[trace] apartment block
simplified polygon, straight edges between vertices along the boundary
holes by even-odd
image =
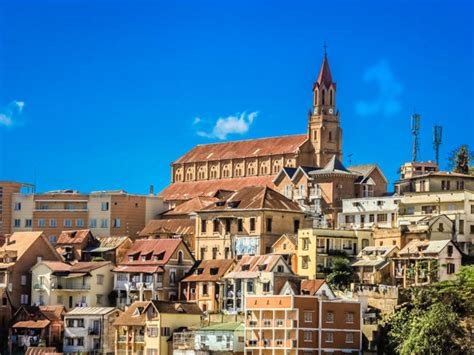
[[[357,301],[337,299],[331,300],[313,296],[289,295],[276,295],[272,296],[248,296],[245,300],[246,327],[245,334],[245,354],[314,354],[347,353],[357,354],[362,350],[361,313],[361,305]]]
[[[0,181],[0,236],[12,233],[12,214],[13,210],[18,206],[13,203],[13,195],[20,192],[25,190],[29,193],[33,191],[34,185],[11,181]]]
[[[153,219],[168,208],[160,197],[153,195],[139,195],[129,194],[122,190],[112,191],[100,191],[88,193],[83,193],[73,190],[60,190],[41,193],[13,193],[12,198],[13,209],[11,217],[12,231],[43,231],[53,244],[62,231],[88,229],[96,236],[124,236],[137,237],[148,221]]]

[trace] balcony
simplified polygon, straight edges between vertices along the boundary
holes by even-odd
[[[320,199],[321,197],[321,190],[316,188],[311,188],[310,190],[309,197],[311,200],[314,199]]]
[[[96,328],[89,328],[88,334],[91,335],[99,335],[100,331],[100,329]]]
[[[35,289],[33,290],[43,290],[45,289],[45,285],[43,284],[34,284],[33,288]]]
[[[144,335],[136,335],[134,339],[135,343],[144,343]]]
[[[64,283],[56,284],[55,286],[54,282],[51,287],[52,290],[71,291],[79,291],[90,290],[91,286],[87,284],[71,283]]]
[[[127,341],[127,335],[119,335],[118,338],[118,343],[126,343]]]

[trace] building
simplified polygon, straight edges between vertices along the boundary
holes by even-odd
[[[197,233],[195,254],[200,260],[217,259],[239,258],[243,255],[260,255],[270,253],[272,246],[283,233],[296,233],[304,222],[304,213],[298,204],[266,186],[254,186],[241,189],[211,205],[202,209],[196,213],[196,229]]]
[[[177,219],[173,218],[171,219],[158,219],[150,220],[146,225],[144,229],[140,232],[139,236],[148,239],[162,239],[177,238],[182,239],[187,246],[194,254],[196,235],[196,223],[194,219],[186,218],[188,219]]]
[[[50,346],[56,349],[62,349],[64,326],[63,319],[66,312],[64,306],[60,305],[52,306],[34,306],[22,305],[15,313],[12,320],[12,325],[9,329],[9,350],[10,354],[16,354],[22,351],[26,345],[26,347]]]
[[[48,241],[42,232],[16,232],[5,239],[4,243],[0,247],[0,296],[1,300],[0,309],[0,338],[8,333],[7,329],[13,316],[14,310],[18,309],[21,305],[29,305],[31,302],[31,276],[30,269],[37,263],[43,260],[56,261],[61,261],[61,257],[57,253]]]
[[[25,190],[28,192],[34,190],[34,186],[30,184],[23,183],[11,181],[0,181],[0,237],[12,233],[12,216],[13,210],[19,206],[13,203],[13,194],[18,193],[23,190]]]
[[[396,281],[396,283],[404,287],[415,286],[425,286],[437,281],[453,280],[460,268],[462,255],[460,251],[451,240],[429,241],[420,241],[414,240],[409,243],[399,252],[397,257],[392,257],[394,274],[392,276]]]
[[[355,258],[359,251],[370,244],[371,240],[371,232],[362,230],[344,230],[322,229],[301,229],[298,233],[298,274],[312,279],[323,278],[331,271],[333,258],[336,257],[345,257],[351,259]]]
[[[464,253],[469,254],[473,254],[474,230],[474,190],[441,190],[443,191],[405,193],[400,204],[399,218],[400,224],[411,224],[416,223],[421,219],[429,218],[444,215],[450,219],[454,224],[453,239]],[[443,224],[440,231],[449,230],[449,225]],[[474,184],[474,176],[471,180]]]
[[[244,337],[245,327],[243,323],[239,322],[232,322],[228,323],[220,323],[201,328],[198,330],[174,333],[173,338],[173,355],[222,354],[244,354]]]
[[[399,248],[394,245],[389,246],[369,246],[364,248],[357,256],[357,260],[352,266],[357,276],[359,283],[366,284],[391,284],[391,262],[390,258],[397,255]]]
[[[474,176],[452,172],[443,172],[438,171],[434,172],[430,172],[422,175],[416,175],[412,177],[399,180],[400,181],[395,182],[395,192],[400,195],[407,193],[422,192],[428,192],[432,193],[434,192],[449,191],[453,192],[465,190],[474,190]]]
[[[62,231],[56,241],[55,246],[58,253],[62,255],[65,261],[82,260],[83,255],[82,254],[84,249],[90,248],[97,247],[99,244],[98,240],[93,236],[92,232],[88,229],[84,229],[82,230],[74,230]]]
[[[411,161],[413,162],[408,162],[401,165],[400,170],[400,180],[406,179],[410,179],[417,176],[428,174],[432,172],[438,172],[439,170],[438,164],[432,161],[423,162],[419,162]]]
[[[323,168],[300,167],[296,168],[283,168],[273,181],[278,191],[287,197],[301,204],[306,210],[312,214],[315,221],[315,227],[335,227],[337,220],[337,215],[342,211],[342,201],[349,198],[383,196],[386,192],[388,182],[381,170],[376,164],[359,165],[347,168],[334,155]]]
[[[308,279],[306,280],[302,280],[300,286],[300,292],[295,294],[295,295],[299,294],[303,295],[316,296],[335,300],[336,296],[331,288],[328,284],[324,279]]]
[[[374,227],[372,233],[373,245],[378,246],[396,246],[400,249],[404,248],[406,244],[413,240],[448,240],[453,239],[455,230],[453,221],[445,215],[424,215],[415,220],[415,218],[410,222],[403,219],[399,221],[400,226],[393,228],[382,228]]]
[[[178,288],[179,282],[195,264],[195,260],[190,251],[181,239],[156,239],[154,240],[136,240],[127,253],[124,260],[118,264],[114,271],[114,289],[117,293],[117,303],[119,307],[124,307],[138,300],[140,301],[156,299],[161,300],[176,300],[178,297]]]
[[[45,305],[63,304],[69,310],[78,307],[101,307],[109,305],[109,296],[113,288],[113,276],[112,271],[114,266],[110,261],[82,262],[69,263],[54,261],[41,261],[31,268],[32,285],[31,294],[32,304]]]
[[[199,306],[202,312],[213,313],[217,313],[221,312],[223,308],[224,286],[222,279],[225,275],[232,271],[236,262],[232,259],[224,260],[203,260],[195,267],[194,272],[180,281],[180,292],[181,298],[189,302],[196,302]]]
[[[245,300],[246,325],[245,334],[245,354],[295,354],[350,353],[359,354],[362,348],[362,331],[361,304],[357,301],[338,299],[326,299],[322,297],[297,295],[274,295],[270,296],[248,296]]]
[[[127,252],[132,246],[133,242],[130,238],[126,236],[120,237],[99,237],[95,239],[99,242],[97,246],[91,246],[87,248],[82,251],[82,261],[92,261],[99,260],[109,261],[114,264],[118,264],[124,259]]]
[[[115,329],[115,354],[120,355],[148,354],[159,355],[173,354],[173,348],[172,337],[176,331],[185,328],[200,328],[201,312],[197,304],[193,303],[171,302],[159,301],[134,302],[125,312],[123,312],[114,323]]]
[[[307,130],[306,134],[229,142],[214,144],[198,145],[172,163],[171,175],[172,183],[159,195],[173,204],[177,204],[197,196],[213,196],[218,190],[229,190],[234,191],[248,186],[265,185],[274,188],[272,181],[275,175],[284,167],[311,166],[325,166],[334,154],[338,159],[342,159],[342,130],[340,126],[340,115],[336,105],[336,85],[333,81],[326,55],[317,79],[313,86],[313,104],[308,116]]]
[[[297,245],[298,239],[296,234],[284,233],[272,246],[272,253],[275,254],[282,255],[287,263],[291,268],[294,273],[297,273]]]
[[[289,280],[294,280],[298,281],[300,277],[294,274],[281,255],[271,255],[251,256],[243,256],[232,272],[223,277],[224,287],[224,298],[223,302],[224,308],[224,312],[232,314],[243,312],[244,302],[245,298],[252,295],[271,295],[278,294]]]
[[[372,229],[373,227],[386,228],[393,228],[397,226],[398,207],[401,199],[401,196],[390,196],[368,197],[349,199],[344,199],[342,202],[342,212],[338,216],[338,227],[344,229]]]
[[[74,190],[59,190],[42,193],[14,193],[12,199],[15,207],[12,213],[12,231],[43,231],[52,243],[56,242],[61,232],[69,230],[78,230],[88,228],[96,236],[126,236],[135,237],[143,229],[148,221],[154,218],[168,208],[161,198],[155,195],[139,195],[129,194],[122,190],[112,191],[101,191],[84,194]]]
[[[64,326],[65,324],[63,350],[64,354],[114,354],[115,344],[115,336],[113,324],[119,316],[121,312],[117,309],[113,307],[77,307],[68,312],[64,317]]]

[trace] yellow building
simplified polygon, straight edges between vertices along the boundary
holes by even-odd
[[[212,259],[218,259],[239,258],[243,255],[261,255],[271,253],[272,246],[283,233],[296,233],[300,227],[303,227],[304,213],[299,205],[277,192],[265,186],[253,186],[241,189],[211,205],[197,212],[196,225],[196,247],[195,252],[196,258],[201,260]]]
[[[332,259],[337,256],[344,256],[350,258],[354,258],[360,250],[367,246],[371,245],[371,232],[367,231],[323,229],[301,229],[298,233],[297,256],[298,254],[298,274],[307,277],[311,279],[322,278],[329,272],[332,266]]]
[[[109,301],[108,296],[113,289],[113,277],[112,270],[114,266],[111,262],[107,261],[101,262],[79,262],[72,264],[56,261],[42,261],[37,264],[31,269],[32,275],[32,285],[31,294],[32,304],[45,305],[51,305],[62,304],[69,310],[75,307],[94,307],[109,306]]]
[[[297,273],[297,234],[284,234],[272,245],[272,253],[275,254],[282,255],[287,263],[291,268],[293,272]]]
[[[122,355],[148,354],[151,355],[163,355],[172,354],[172,342],[168,342],[175,330],[184,328],[199,328],[202,314],[198,305],[194,303],[179,303],[160,301],[135,302],[123,313],[118,318],[114,323],[115,329],[115,354]]]

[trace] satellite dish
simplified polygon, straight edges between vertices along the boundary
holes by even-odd
[[[334,111],[333,108],[330,108],[329,111],[330,114],[333,114]]]

